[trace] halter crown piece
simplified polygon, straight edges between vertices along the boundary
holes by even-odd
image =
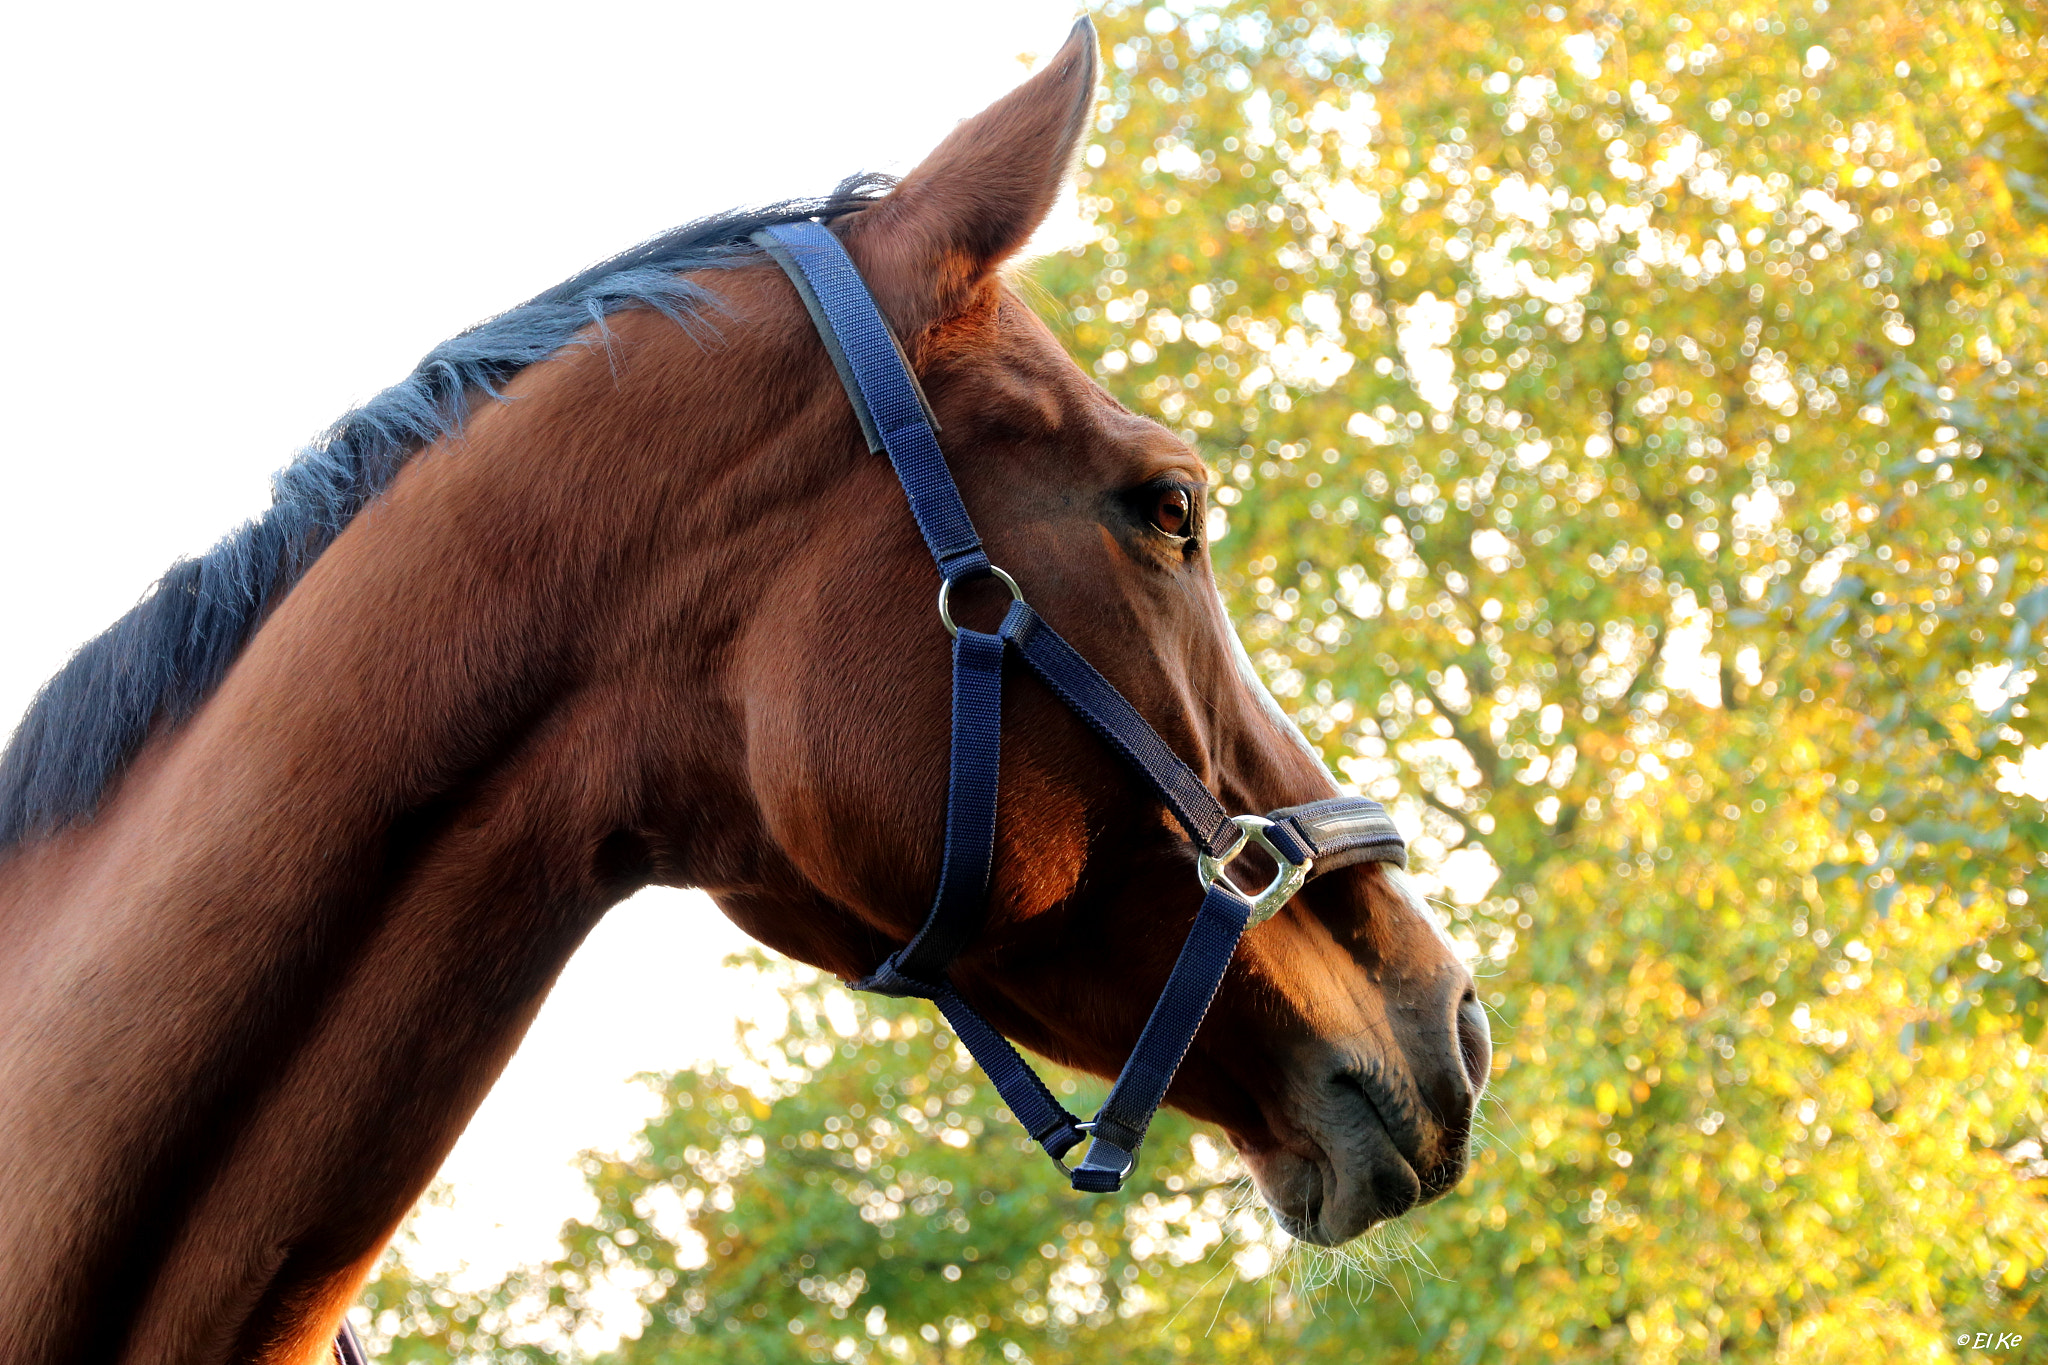
[[[934,1001],[1020,1122],[1057,1164],[1087,1136],[1089,1149],[1068,1175],[1076,1190],[1104,1193],[1119,1190],[1246,930],[1277,912],[1312,875],[1353,863],[1378,860],[1405,866],[1405,846],[1383,806],[1367,798],[1339,797],[1252,816],[1232,817],[1123,696],[1026,603],[1018,583],[989,562],[938,444],[935,422],[864,282],[836,236],[820,223],[808,221],[768,228],[754,236],[796,285],[853,405],[871,451],[887,454],[904,488],[913,516],[939,568],[939,615],[954,639],[951,755],[942,870],[934,903],[917,934],[854,988]],[[983,928],[995,829],[1004,662],[1013,653],[1137,772],[1196,845],[1203,898],[1183,949],[1126,1065],[1092,1121],[1068,1113],[1012,1046],[950,987],[946,968]],[[955,626],[948,607],[955,583],[993,576],[1007,587],[1013,599],[996,633]],[[1267,889],[1249,896],[1230,883],[1223,869],[1251,841],[1271,853],[1280,870]]]

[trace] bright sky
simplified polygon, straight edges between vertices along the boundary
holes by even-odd
[[[708,211],[824,190],[856,169],[901,170],[1024,75],[1020,54],[1050,55],[1073,20],[1072,0],[866,0],[860,4],[423,3],[373,0],[345,5],[36,5],[15,12],[0,63],[6,326],[1,330],[0,581],[7,583],[0,722],[9,726],[68,653],[123,612],[176,556],[196,553],[268,503],[268,476],[342,411],[398,379],[437,341],[636,241]],[[558,1223],[582,1207],[573,1154],[622,1144],[651,1106],[626,1077],[723,1051],[750,998],[746,981],[716,964],[746,942],[697,894],[645,893],[614,912],[572,963],[521,1051],[444,1170],[455,1201],[426,1220],[421,1262],[489,1275],[549,1253]]]

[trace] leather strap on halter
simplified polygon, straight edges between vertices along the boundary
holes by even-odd
[[[1393,821],[1378,802],[1342,797],[1276,810],[1267,817],[1272,823],[1264,832],[1288,860],[1297,863],[1312,860],[1318,873],[1359,862],[1382,861],[1406,867],[1406,846]]]
[[[825,344],[869,442],[891,460],[941,578],[941,616],[953,585],[993,575],[1009,587],[1014,598],[996,633],[955,629],[951,758],[941,874],[931,910],[911,941],[855,986],[859,990],[933,1000],[1021,1123],[1057,1163],[1087,1135],[1090,1149],[1068,1175],[1075,1189],[1108,1193],[1120,1188],[1248,926],[1276,911],[1302,877],[1363,860],[1405,863],[1405,847],[1381,804],[1363,797],[1339,797],[1275,811],[1267,818],[1233,817],[1130,703],[1024,601],[1014,581],[990,564],[944,459],[928,405],[857,270],[833,233],[816,222],[766,228],[754,238],[790,276]],[[1094,1119],[1083,1122],[1061,1105],[1017,1051],[953,989],[946,975],[952,960],[978,936],[986,921],[1000,759],[1001,693],[1005,662],[1014,655],[1128,764],[1184,829],[1207,867],[1214,867],[1189,935],[1131,1055]],[[1221,870],[1250,834],[1283,862],[1282,876],[1255,900],[1233,886]]]

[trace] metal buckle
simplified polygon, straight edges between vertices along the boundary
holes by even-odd
[[[1312,859],[1297,865],[1278,849],[1264,832],[1273,822],[1259,815],[1240,815],[1231,817],[1241,834],[1233,846],[1219,857],[1200,852],[1198,859],[1198,876],[1205,891],[1223,876],[1225,867],[1254,840],[1273,857],[1279,869],[1273,881],[1251,898],[1252,910],[1247,922],[1247,929],[1272,917],[1305,883],[1313,863]]]
[[[957,637],[960,628],[954,623],[949,610],[949,599],[954,580],[949,579],[942,581],[938,597],[938,613],[950,635]],[[991,564],[989,568],[990,573],[1007,587],[1014,603],[1024,601],[1023,593],[1015,580],[1002,569]]]
[[[1073,1128],[1085,1136],[1070,1150],[1081,1154],[1081,1160],[1070,1166],[1063,1157],[1052,1157],[1053,1164],[1069,1179],[1085,1162],[1089,1151],[1094,1143],[1097,1120],[1090,1119],[1075,1122]],[[1129,1178],[1137,1163],[1137,1156],[1133,1153],[1117,1174],[1118,1185]]]

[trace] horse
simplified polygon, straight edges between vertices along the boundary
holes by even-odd
[[[1332,797],[1338,784],[1252,672],[1219,600],[1204,529],[1208,470],[1182,438],[1119,404],[1074,363],[1004,274],[1052,205],[1091,125],[1097,44],[1085,19],[1044,69],[955,131],[899,182],[851,181],[829,197],[707,219],[637,247],[436,348],[407,380],[345,417],[278,477],[270,511],[166,577],[44,687],[0,766],[0,1360],[290,1364],[325,1357],[351,1299],[510,1055],[563,964],[606,909],[644,884],[698,886],[757,941],[828,972],[859,979],[915,933],[941,869],[937,819],[947,793],[948,639],[931,618],[932,567],[888,466],[872,454],[799,295],[754,239],[774,224],[822,222],[859,266],[938,423],[946,459],[993,556],[1228,808],[1251,811]],[[1450,1189],[1461,1177],[1490,1050],[1469,973],[1400,870],[1374,861],[1318,878],[1243,938],[1168,1098],[1226,1133],[1284,1228],[1335,1245]],[[1058,701],[1024,680],[1009,688],[986,927],[952,967],[955,989],[1009,1038],[1065,1064],[1110,1075],[1131,1047],[1193,912],[1195,852],[1164,811]],[[1000,594],[963,589],[952,612],[991,620]]]

